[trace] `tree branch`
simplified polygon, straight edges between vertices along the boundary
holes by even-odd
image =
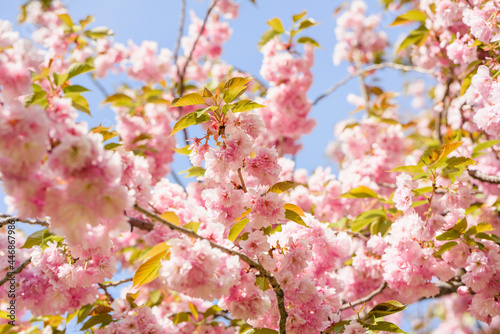
[[[286,334],[286,321],[288,314],[287,314],[284,302],[284,294],[282,289],[275,277],[262,266],[259,262],[252,259],[246,255],[224,247],[217,244],[199,235],[192,231],[176,225],[150,212],[135,204],[134,209],[148,217],[167,226],[171,229],[193,238],[201,240],[207,240],[211,246],[211,247],[216,248],[229,255],[233,255],[237,256],[251,267],[257,270],[260,274],[262,276],[266,278],[272,286],[277,298],[278,307],[280,315],[279,322],[279,334]]]
[[[246,194],[247,190],[247,189],[245,185],[241,171],[241,168],[238,168],[238,173],[241,183],[241,188]]]
[[[484,173],[477,170],[466,169],[471,177],[480,181],[495,184],[500,184],[500,176],[494,175],[489,175]]]
[[[94,84],[102,94],[105,97],[103,98],[107,98],[109,95],[105,88],[101,84],[99,81],[94,78],[92,74],[88,73],[89,77]]]
[[[115,282],[111,281],[110,282],[106,282],[100,283],[103,285],[107,287],[114,287],[120,285],[124,283],[131,282],[133,281],[133,278],[128,278],[126,279],[120,280]]]
[[[384,281],[380,286],[380,287],[368,295],[351,303],[346,303],[341,306],[340,311],[342,311],[353,307],[358,305],[369,301],[379,294],[387,287],[387,283]]]
[[[187,68],[193,56],[195,48],[205,29],[210,14],[215,7],[216,3],[217,5],[218,0],[213,0],[212,4],[211,5],[208,9],[203,21],[202,26],[199,33],[195,39],[195,40],[184,65],[182,69],[179,74],[179,82],[180,86],[179,91],[181,97],[184,92],[184,79]]]
[[[178,34],[174,50],[174,62],[177,68],[177,73],[180,78],[180,70],[178,64],[178,56],[181,40],[183,34],[183,30],[185,21],[186,5],[186,0],[182,0],[181,3],[181,10],[179,28]]]
[[[131,230],[132,229],[135,227],[142,230],[148,231],[152,231],[154,228],[154,224],[150,222],[142,220],[142,219],[131,217],[127,217],[129,218],[128,222],[131,226]]]
[[[21,219],[18,217],[12,216],[5,214],[0,214],[0,218],[4,218],[6,220],[3,220],[0,224],[0,228],[8,224],[12,221],[13,221],[34,225],[39,225],[47,227],[51,225],[48,222],[40,220],[34,219]]]
[[[356,77],[364,74],[371,71],[381,69],[387,68],[391,68],[406,71],[411,71],[429,74],[434,74],[435,72],[433,71],[414,66],[410,66],[394,63],[387,62],[385,63],[377,64],[373,65],[360,69],[349,75],[333,86],[329,88],[326,92],[321,95],[314,100],[313,105],[315,105],[321,100],[331,94],[340,87],[352,79]]]
[[[31,263],[31,257],[26,260],[18,267],[12,271],[7,272],[7,275],[1,280],[0,281],[0,286],[1,286],[7,282],[9,280],[15,275],[19,273]]]

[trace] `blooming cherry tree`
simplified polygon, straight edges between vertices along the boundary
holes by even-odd
[[[432,299],[429,318],[440,317],[439,325],[428,327],[423,319],[412,328],[419,333],[494,333],[500,329],[500,106],[500,3],[487,0],[385,1],[387,11],[398,11],[392,26],[418,24],[389,51],[390,42],[378,14],[367,14],[367,5],[361,0],[355,0],[337,9],[333,62],[349,62],[349,75],[313,101],[307,96],[314,79],[311,70],[319,44],[305,33],[318,23],[304,12],[293,15],[291,27],[285,27],[279,18],[270,18],[258,46],[262,54],[261,81],[221,60],[221,53],[231,34],[230,21],[237,18],[240,6],[231,0],[208,0],[204,17],[186,13],[186,0],[182,0],[181,27],[187,15],[190,24],[185,36],[180,28],[174,49],[160,49],[154,41],[115,43],[112,30],[102,26],[90,28],[93,17],[74,19],[60,0],[31,0],[21,7],[20,21],[35,27],[31,40],[20,38],[10,22],[0,20],[0,177],[7,207],[0,223],[0,333],[65,333],[69,322],[85,333],[157,333],[264,334],[404,332],[407,306]],[[326,146],[326,154],[339,165],[338,173],[320,166],[311,174],[295,167],[293,157],[302,149],[301,138],[315,129],[316,121],[309,115],[314,106],[354,77],[360,81],[360,91],[346,97],[363,115],[336,125],[336,139]],[[414,97],[411,119],[404,119],[396,92],[384,91],[375,80],[384,68],[425,73],[429,80],[410,83],[408,90]],[[117,117],[114,126],[100,125],[90,128],[80,115],[94,113],[84,94],[91,89],[78,84],[78,76],[89,75]],[[121,86],[109,95],[99,81],[112,73],[122,73],[135,84]],[[183,173],[196,179],[184,188],[172,170],[172,162],[183,157],[193,165]],[[27,236],[14,223],[41,226],[39,231]],[[121,294],[109,291],[120,285]]]

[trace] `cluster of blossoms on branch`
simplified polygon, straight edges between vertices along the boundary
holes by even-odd
[[[329,167],[319,167],[311,173],[297,167],[291,158],[301,149],[300,138],[313,130],[317,121],[308,116],[315,103],[308,99],[317,41],[301,34],[317,24],[305,11],[293,16],[291,29],[287,31],[279,18],[271,19],[259,45],[264,58],[260,73],[269,87],[221,60],[224,43],[231,37],[230,20],[237,18],[240,7],[231,0],[212,0],[203,19],[191,12],[187,35],[181,29],[173,51],[151,41],[123,44],[113,42],[112,31],[104,27],[90,28],[92,16],[75,22],[59,0],[32,1],[23,6],[20,20],[36,26],[31,41],[20,38],[8,21],[0,21],[0,178],[9,212],[1,217],[47,227],[25,238],[19,230],[14,257],[5,229],[1,229],[0,248],[0,333],[61,333],[70,322],[83,331],[91,329],[97,333],[208,333],[212,334],[257,333],[330,333],[403,332],[401,312],[410,304],[435,297],[431,316],[442,317],[439,327],[426,330],[437,333],[492,333],[500,328],[500,160],[498,98],[500,7],[495,1],[455,1],[387,3],[390,8],[402,11],[392,25],[415,24],[419,26],[398,43],[396,63],[383,62],[390,41],[380,29],[380,16],[367,14],[367,4],[356,0],[337,17],[335,63],[348,61],[352,72],[343,82],[359,76],[362,97],[348,96],[365,115],[336,125],[336,141],[327,146],[327,155],[340,165],[337,177]],[[436,86],[429,90],[421,84],[410,86],[421,100],[415,106],[427,108],[404,123],[394,92],[386,91],[373,79],[376,70],[388,67],[431,74]],[[116,116],[115,129],[103,123],[90,128],[85,120],[95,113],[83,95],[90,90],[77,83],[86,72]],[[185,187],[167,180],[173,161],[185,155],[192,165],[185,173],[197,179]],[[112,72],[123,73],[133,82],[108,95],[99,80]],[[11,276],[15,267],[17,321],[13,324],[6,315],[11,296],[5,283]],[[131,278],[116,281],[118,267]],[[118,295],[107,290],[128,282]],[[194,137],[188,135],[195,125],[202,125]],[[181,27],[187,10],[182,0]]]

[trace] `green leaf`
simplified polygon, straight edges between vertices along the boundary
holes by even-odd
[[[90,71],[94,69],[94,67],[84,63],[73,63],[68,69],[67,73],[68,79],[70,79],[80,74]]]
[[[243,333],[244,334],[278,334],[278,332],[274,330],[266,328],[260,328],[258,329],[255,328],[248,330]]]
[[[91,304],[87,304],[79,309],[77,312],[78,315],[77,320],[77,324],[80,323],[89,315],[93,308],[93,305]]]
[[[458,242],[454,241],[449,241],[441,246],[438,251],[434,254],[435,257],[439,257],[440,256],[450,249],[458,244]]]
[[[472,71],[463,79],[461,87],[460,94],[461,96],[465,94],[466,90],[467,91],[471,84],[472,78],[477,72],[478,68],[476,68],[476,69]]]
[[[365,186],[359,186],[359,187],[352,189],[347,193],[345,193],[339,196],[339,198],[379,198],[379,196],[376,192],[369,188]]]
[[[251,110],[265,107],[265,106],[255,102],[248,100],[242,100],[240,101],[235,103],[231,108],[232,112],[234,113],[250,111]]]
[[[423,22],[425,22],[426,16],[423,12],[422,12],[418,10],[414,9],[397,17],[393,23],[389,26],[394,26],[408,23],[416,21]]]
[[[470,165],[475,164],[475,162],[473,159],[464,157],[450,157],[446,163],[448,168],[449,167],[458,167]]]
[[[179,174],[188,174],[184,177],[188,178],[189,177],[193,177],[204,176],[205,172],[205,168],[193,166],[188,169],[184,171],[179,172]]]
[[[190,145],[187,145],[181,148],[174,148],[174,151],[179,154],[184,155],[188,155],[186,156],[190,155],[191,151],[190,148],[189,150]]]
[[[400,303],[396,301],[390,300],[392,301],[389,301],[378,304],[371,309],[368,313],[365,318],[368,318],[372,316],[372,315],[376,318],[378,318],[393,314],[404,310],[406,307],[405,305]]]
[[[34,246],[40,246],[44,237],[47,237],[51,235],[47,227],[47,229],[37,231],[30,235],[26,240],[24,244],[21,248],[31,248]]]
[[[200,222],[191,222],[184,224],[182,227],[186,229],[189,229],[197,233],[198,230],[200,225]]]
[[[402,41],[397,50],[397,53],[411,45],[417,44],[418,45],[424,42],[427,37],[429,33],[428,29],[423,25],[417,29],[413,31]]]
[[[96,325],[102,325],[109,324],[113,319],[111,315],[109,314],[99,314],[101,315],[93,316],[86,322],[85,323],[81,329],[81,331],[82,331],[86,330]]]
[[[299,14],[294,15],[292,16],[293,22],[296,22],[303,18],[307,13],[307,11],[305,10],[303,11]]]
[[[445,240],[452,240],[460,238],[461,234],[461,233],[453,229],[452,229],[450,230],[449,230],[436,237],[436,240],[444,241]]]
[[[406,166],[401,166],[397,167],[390,171],[391,172],[397,172],[416,173],[424,173],[422,167],[413,165],[410,165]]]
[[[84,35],[90,38],[95,40],[98,39],[113,35],[113,31],[106,27],[102,26],[100,26],[84,32]]]
[[[301,22],[299,28],[299,30],[302,30],[312,26],[314,26],[318,24],[315,20],[311,18],[312,19],[307,19]]]
[[[110,103],[115,106],[129,106],[133,105],[133,99],[129,96],[125,94],[119,93],[108,96],[102,103],[104,104],[106,103]]]
[[[390,322],[382,321],[377,321],[377,323],[375,324],[369,325],[365,327],[370,330],[381,331],[396,333],[407,333],[402,330],[395,324]]]
[[[374,209],[362,213],[355,218],[351,226],[351,231],[353,232],[357,232],[361,231],[364,227],[376,220],[378,220],[381,222],[386,219],[386,213],[382,210],[378,209]]]
[[[297,42],[303,44],[310,44],[316,47],[321,48],[320,44],[316,41],[313,39],[309,37],[302,37],[298,39]]]
[[[271,29],[265,32],[264,33],[258,43],[258,47],[261,48],[274,38],[276,36],[280,34],[281,33],[279,33],[273,29]]]
[[[61,21],[69,27],[72,28],[74,24],[71,18],[68,14],[59,14],[58,16]]]
[[[39,102],[46,101],[46,92],[44,91],[39,91],[41,92],[36,92],[28,95],[24,101],[24,106],[27,107],[28,107],[33,104],[39,104]]]
[[[498,140],[490,140],[485,142],[477,144],[473,151],[472,155],[472,159],[473,158],[477,157],[483,154],[480,152],[497,144],[500,143],[500,141]]]
[[[476,225],[476,229],[477,233],[480,233],[488,231],[493,231],[494,229],[491,224],[490,224],[486,222],[482,222]]]
[[[279,194],[295,187],[299,185],[299,184],[296,183],[291,181],[283,181],[275,184],[270,187],[269,188],[266,193],[273,192]]]
[[[205,112],[191,112],[182,117],[174,126],[172,132],[169,137],[170,137],[179,131],[183,130],[183,129],[193,125],[201,124],[207,122],[210,118],[209,114]]]
[[[172,107],[190,106],[193,105],[205,104],[205,100],[201,94],[197,93],[191,93],[173,101]]]
[[[182,312],[175,314],[172,319],[172,321],[174,325],[184,322],[189,322],[190,320],[190,313],[186,312]]]
[[[284,28],[279,18],[274,18],[270,20],[269,20],[266,22],[272,29],[278,33],[284,33]]]
[[[229,103],[233,102],[235,100],[239,97],[244,94],[248,87],[249,86],[241,86],[243,87],[238,87],[232,88],[225,90],[223,94],[223,98],[224,102]]]
[[[117,148],[118,147],[123,146],[123,144],[115,143],[109,143],[104,146],[104,149],[109,150],[113,150]]]
[[[462,233],[466,232],[467,228],[467,222],[466,218],[463,218],[463,219],[456,223],[454,227],[453,226],[453,230],[455,230],[460,233]]]
[[[68,80],[68,75],[66,74],[61,74],[61,75],[57,73],[53,73],[54,83],[57,85],[55,86],[60,86]],[[64,92],[66,92],[65,89]]]
[[[438,158],[435,162],[436,163],[438,162],[447,156],[452,152],[454,151],[463,144],[463,141],[458,141],[460,142],[455,142],[443,145],[441,148],[441,151]]]
[[[198,311],[195,305],[190,302],[188,302],[188,306],[191,312],[191,313],[194,317],[196,320],[198,317]]]
[[[87,114],[90,116],[90,111],[88,101],[83,96],[78,93],[66,93],[68,94],[64,95],[72,100],[72,105],[74,108]]]
[[[215,313],[219,312],[223,310],[217,305],[212,305],[211,307],[207,309],[204,313],[204,318],[207,318],[211,316],[217,314]]]
[[[72,85],[63,89],[63,92],[66,93],[81,93],[91,91],[86,88],[82,86],[78,85]]]
[[[256,278],[256,280],[255,285],[259,287],[262,291],[265,291],[269,289],[269,281],[264,277],[260,276]]]
[[[231,228],[229,232],[228,239],[234,242],[238,236],[245,227],[249,221],[248,217],[239,221],[234,225]]]
[[[481,232],[480,232],[475,235],[476,237],[476,238],[489,240],[498,243],[496,244],[500,244],[500,238],[497,236],[493,234],[488,234]]]
[[[285,218],[286,218],[296,223],[305,227],[308,227],[300,215],[296,212],[289,209],[285,209]]]
[[[133,286],[138,287],[151,282],[158,277],[160,266],[161,268],[161,260],[167,253],[166,249],[156,255],[151,257],[139,266],[139,267],[134,275],[133,280]]]

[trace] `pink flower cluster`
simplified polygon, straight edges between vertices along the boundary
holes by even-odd
[[[305,43],[305,54],[301,57],[291,51],[291,47],[276,37],[265,45],[262,49],[264,58],[260,73],[270,84],[264,102],[265,108],[261,109],[262,118],[268,130],[261,139],[262,144],[271,147],[276,147],[280,155],[287,154],[295,155],[302,146],[297,142],[303,134],[307,134],[312,130],[316,123],[313,119],[307,118],[312,108],[312,103],[307,97],[307,93],[312,83],[312,74],[310,70],[314,61],[314,46]]]
[[[337,26],[335,29],[335,34],[337,41],[333,56],[333,63],[338,66],[343,59],[358,65],[371,62],[380,54],[381,54],[388,45],[388,38],[385,32],[375,30],[380,24],[381,17],[378,15],[366,15],[367,5],[361,0],[357,0],[352,2],[349,6],[337,19]]]

